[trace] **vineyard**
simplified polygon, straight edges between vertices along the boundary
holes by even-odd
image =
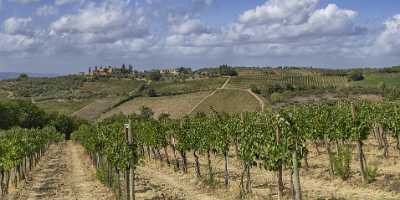
[[[61,141],[62,135],[57,132],[55,128],[49,127],[41,129],[32,129],[14,128],[0,133],[0,185],[1,191],[0,198],[4,195],[8,194],[11,183],[16,187],[17,187],[19,183],[26,179],[27,173],[33,169],[44,154],[51,143]]]
[[[214,187],[220,184],[227,190],[238,180],[240,189],[235,196],[239,198],[250,198],[254,189],[252,171],[259,167],[267,172],[273,172],[276,185],[269,186],[276,192],[271,191],[270,197],[280,199],[292,197],[297,200],[307,196],[312,199],[316,198],[302,193],[302,182],[300,178],[300,170],[311,170],[309,164],[311,151],[321,152],[320,148],[324,147],[328,155],[326,169],[330,177],[337,177],[346,182],[354,176],[358,177],[361,185],[373,184],[377,175],[377,168],[366,159],[365,144],[368,138],[373,138],[383,150],[383,157],[388,158],[390,146],[389,138],[394,138],[396,142],[395,148],[400,152],[399,136],[400,124],[400,104],[392,102],[375,103],[358,100],[342,100],[338,101],[284,108],[275,112],[231,114],[214,113],[210,116],[199,114],[178,119],[171,119],[165,114],[160,115],[158,121],[147,115],[114,116],[95,125],[83,125],[72,136],[83,145],[89,153],[100,179],[114,191],[119,199],[135,199],[135,174],[137,168],[143,160],[155,160],[187,175],[192,167],[197,179],[204,180],[203,184]],[[239,177],[231,174],[233,163],[240,163],[241,171]],[[356,155],[357,169],[351,169],[354,150]],[[289,174],[289,188],[285,187],[284,176],[285,171]],[[219,158],[222,158],[223,174],[216,173],[220,166]]]
[[[261,88],[270,87],[277,85],[285,86],[290,85],[296,88],[312,89],[315,88],[333,88],[342,87],[346,85],[347,81],[346,77],[336,76],[326,76],[316,72],[308,72],[283,70],[277,70],[275,71],[264,71],[264,73],[259,72],[257,73],[244,74],[244,75],[233,78],[228,86],[232,88],[249,88],[253,85],[257,86]]]

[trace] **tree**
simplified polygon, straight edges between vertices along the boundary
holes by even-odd
[[[63,114],[59,114],[55,119],[52,119],[52,124],[57,130],[59,132],[65,135],[65,139],[68,140],[71,138],[71,133],[78,129],[81,123],[75,118]]]
[[[25,73],[21,73],[17,79],[18,80],[25,80],[29,78],[28,76],[29,75]]]
[[[354,81],[359,81],[364,80],[364,77],[361,71],[359,70],[352,70],[349,75],[349,80]]]
[[[238,74],[236,70],[235,70],[231,67],[225,64],[224,65],[220,65],[219,67],[219,71],[220,75],[225,76],[237,76]]]
[[[152,80],[153,81],[160,81],[162,77],[162,76],[159,70],[152,70],[152,71],[148,73],[148,79]]]

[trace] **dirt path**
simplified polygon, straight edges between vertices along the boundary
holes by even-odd
[[[7,98],[12,99],[14,95],[15,94],[11,91],[7,91],[8,95]]]
[[[263,100],[256,94],[252,91],[250,90],[252,89],[247,89],[246,91],[250,93],[252,96],[256,98],[260,105],[262,113],[264,111],[264,107],[265,105]]]
[[[68,142],[51,146],[42,160],[33,172],[31,177],[28,178],[27,183],[19,188],[16,193],[11,199],[16,200],[88,200],[104,200],[113,199],[112,193],[99,182],[95,177],[94,172],[85,156],[83,148],[80,146],[70,141]]]

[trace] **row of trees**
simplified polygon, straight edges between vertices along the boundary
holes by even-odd
[[[360,175],[364,183],[372,182],[371,169],[367,164],[363,146],[370,133],[378,127],[382,130],[379,134],[373,134],[383,143],[387,155],[387,137],[389,133],[397,139],[399,148],[399,105],[395,103],[373,103],[362,101],[341,100],[333,102],[287,108],[276,112],[232,114],[225,114],[215,113],[211,117],[201,114],[185,117],[179,120],[171,119],[166,115],[161,115],[158,120],[153,119],[147,111],[140,116],[131,114],[132,126],[135,136],[135,148],[130,148],[123,133],[122,124],[128,120],[121,116],[110,119],[94,126],[84,126],[75,134],[76,138],[84,144],[98,165],[98,160],[104,160],[118,172],[127,170],[127,166],[135,166],[140,156],[159,159],[187,173],[188,169],[188,153],[193,154],[196,177],[203,177],[198,156],[205,155],[207,159],[208,179],[211,183],[214,178],[211,155],[213,153],[224,157],[224,179],[225,187],[229,186],[229,171],[228,160],[231,147],[235,149],[237,157],[243,164],[243,171],[241,177],[241,196],[251,192],[251,181],[250,170],[253,162],[258,161],[267,170],[277,172],[278,196],[283,197],[283,168],[289,169],[292,176],[292,193],[295,199],[302,199],[299,173],[300,161],[304,159],[304,168],[308,170],[308,146],[314,143],[318,153],[319,144],[323,143],[329,155],[329,170],[331,175],[347,179],[350,175],[350,167],[349,148],[351,153],[352,144],[356,144],[358,157]],[[172,156],[169,155],[168,151],[172,149]]]
[[[78,129],[81,124],[85,122],[77,118],[57,113],[47,113],[29,101],[15,100],[8,102],[0,102],[0,130],[7,130],[13,127],[32,128],[38,128],[40,129],[49,126],[55,127],[57,131],[65,135],[66,140],[70,138],[70,134],[75,130]]]

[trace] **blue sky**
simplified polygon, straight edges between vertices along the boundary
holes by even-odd
[[[118,65],[129,63],[139,69],[162,68],[174,66],[184,66],[195,67],[216,66],[223,63],[248,66],[267,66],[290,65],[343,68],[354,67],[400,65],[400,1],[395,0],[211,0],[49,0],[0,0],[0,71],[70,73],[86,70],[89,66],[102,65]]]

